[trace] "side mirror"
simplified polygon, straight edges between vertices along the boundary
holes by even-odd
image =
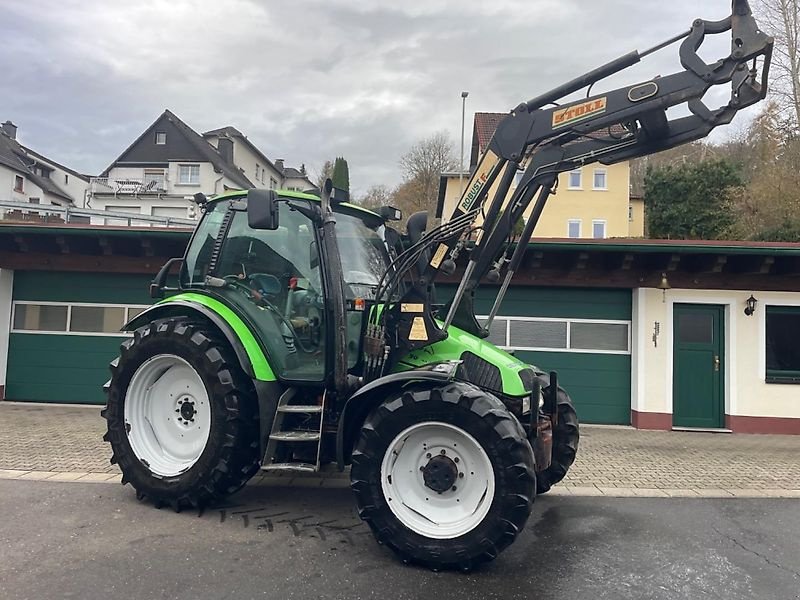
[[[278,197],[274,190],[254,189],[250,189],[247,195],[247,206],[248,224],[250,228],[258,230],[276,230],[279,224]]]
[[[389,206],[380,206],[376,212],[386,221],[398,221],[402,220],[402,210]]]

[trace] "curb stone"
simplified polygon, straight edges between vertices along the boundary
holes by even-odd
[[[800,498],[800,489],[733,489],[711,488],[680,488],[670,489],[582,486],[561,485],[553,488],[546,496],[610,497],[629,498],[633,497],[640,498]],[[41,481],[63,483],[105,483],[118,484],[122,481],[119,474],[107,473],[75,472],[31,471],[8,469],[0,469],[0,480],[12,480]],[[262,487],[318,487],[327,489],[334,488],[343,489],[349,487],[349,480],[341,477],[274,477],[266,476],[253,478],[249,485]]]

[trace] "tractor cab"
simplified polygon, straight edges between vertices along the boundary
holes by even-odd
[[[326,372],[326,351],[331,324],[325,309],[329,286],[321,266],[326,263],[315,220],[319,218],[319,198],[305,194],[252,190],[249,194],[233,194],[209,202],[187,250],[180,278],[182,289],[201,289],[222,297],[250,322],[268,352],[271,366],[281,380],[321,382]],[[389,264],[389,252],[384,236],[386,228],[382,217],[357,206],[341,203],[334,207],[343,286],[347,309],[348,366],[352,368],[358,361],[363,311],[359,299],[371,299]]]

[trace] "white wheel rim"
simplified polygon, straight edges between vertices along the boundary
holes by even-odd
[[[456,426],[441,422],[426,422],[413,425],[402,432],[389,444],[381,466],[381,481],[383,494],[392,513],[404,525],[419,535],[436,539],[452,539],[470,532],[481,523],[488,513],[494,497],[495,479],[491,461],[482,447],[470,434]],[[458,472],[453,487],[440,493],[425,484],[424,468],[437,456],[448,457]]]
[[[196,370],[183,358],[168,353],[149,358],[136,370],[127,389],[124,406],[124,415],[129,443],[135,455],[153,474],[165,477],[176,476],[191,468],[198,460],[206,446],[211,428],[211,412],[209,398],[205,385]]]

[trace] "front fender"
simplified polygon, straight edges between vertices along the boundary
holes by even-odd
[[[423,382],[428,382],[441,385],[453,380],[458,365],[458,361],[431,364],[424,368],[405,371],[391,374],[373,381],[361,388],[347,400],[340,416],[337,432],[336,449],[337,463],[339,470],[344,470],[345,464],[349,463],[357,435],[371,410],[386,399],[389,394],[410,383]]]

